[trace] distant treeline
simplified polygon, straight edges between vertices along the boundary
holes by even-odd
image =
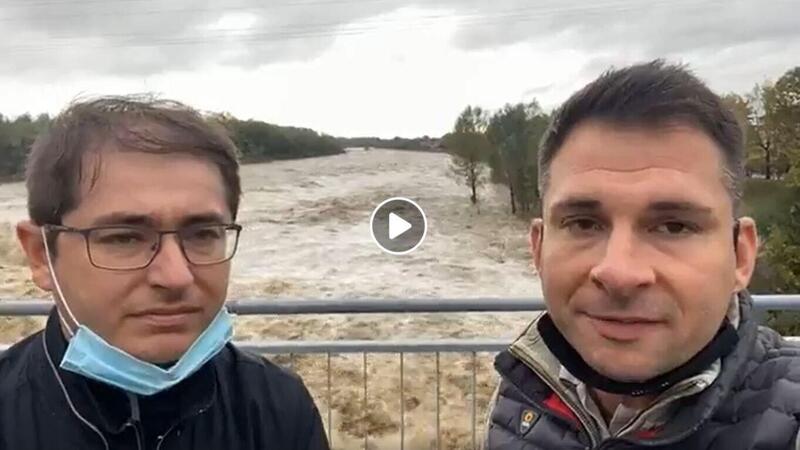
[[[208,118],[219,122],[226,128],[241,151],[241,159],[243,163],[252,163],[276,160],[302,158],[343,153],[343,147],[334,137],[318,133],[312,129],[279,126],[255,120],[240,120],[228,114],[219,114]],[[0,180],[10,180],[22,178],[26,156],[37,135],[49,126],[51,119],[46,113],[34,118],[27,114],[11,119],[0,114]]]
[[[374,137],[337,138],[338,143],[344,147],[384,148],[391,149],[429,151],[441,151],[441,145],[440,139],[426,136],[415,138],[409,138],[395,137],[391,139],[385,139]]]
[[[263,162],[272,160],[293,159],[337,154],[345,152],[343,146],[333,137],[305,128],[279,126],[255,120],[242,121],[230,116],[226,115],[215,118],[223,124],[240,150],[242,162],[247,163]]]
[[[49,126],[50,118],[47,114],[40,115],[35,119],[26,114],[11,120],[0,113],[0,180],[17,178],[21,176],[24,170],[24,165],[28,150],[38,134]]]

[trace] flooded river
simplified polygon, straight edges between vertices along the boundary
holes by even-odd
[[[384,150],[351,150],[343,155],[243,166],[242,171],[244,193],[239,219],[245,228],[234,265],[230,298],[377,298],[389,301],[393,298],[533,297],[540,294],[538,281],[530,266],[526,239],[527,223],[509,215],[507,190],[489,184],[480,193],[480,211],[469,203],[469,190],[449,175],[447,154]],[[403,316],[375,315],[340,315],[297,317],[246,317],[237,319],[236,340],[301,339],[387,339],[455,337],[512,337],[531,319],[520,314],[427,314]],[[364,430],[370,431],[372,448],[399,448],[398,357],[394,355],[370,355],[368,365],[370,392],[368,415],[361,416],[362,356],[333,357],[332,368],[335,381],[329,406],[325,356],[296,358],[295,367],[307,381],[325,417],[330,405],[334,423],[334,442],[337,448],[360,448]],[[382,252],[371,238],[369,222],[373,209],[385,199],[397,196],[411,198],[424,209],[428,223],[427,237],[420,247],[408,255],[390,255]],[[46,298],[30,282],[21,257],[12,238],[11,225],[26,216],[24,185],[13,183],[0,186],[0,240],[2,275],[0,298]],[[469,422],[471,358],[464,355],[442,355],[442,448],[465,448],[471,438]],[[433,355],[407,355],[406,360],[406,448],[431,448],[434,437]],[[0,341],[9,343],[41,326],[37,319],[0,319]],[[485,405],[494,383],[489,355],[480,355],[477,381],[479,410]]]

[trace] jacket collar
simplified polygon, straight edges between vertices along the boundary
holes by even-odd
[[[134,409],[141,411],[141,421],[148,422],[148,411],[158,411],[160,419],[169,411],[168,417],[176,423],[182,419],[209,407],[215,401],[217,385],[213,359],[194,374],[182,382],[170,389],[148,397],[136,396],[125,391],[87,378],[59,367],[61,361],[69,343],[63,333],[57,311],[54,307],[49,316],[41,341],[44,351],[45,363],[39,367],[45,372],[40,375],[48,388],[54,390],[53,395],[65,398],[74,415],[78,414],[105,433],[117,434],[121,432],[136,420]],[[163,427],[167,428],[173,423],[163,423]],[[134,408],[133,402],[139,402],[138,408]]]

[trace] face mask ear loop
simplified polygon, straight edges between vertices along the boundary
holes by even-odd
[[[75,329],[79,328],[79,324],[71,310],[63,294],[63,292],[57,278],[52,261],[47,237],[45,227],[41,227],[41,233],[43,240],[46,253],[46,258],[51,278],[56,289],[57,294],[61,304],[68,315],[73,324]],[[59,319],[63,326],[67,331],[71,338],[75,333],[73,329],[66,321],[59,310]]]

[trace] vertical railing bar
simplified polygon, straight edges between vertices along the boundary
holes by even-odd
[[[290,353],[289,356],[289,366],[290,370],[294,372],[295,370],[295,357],[294,353]]]
[[[333,448],[332,409],[332,403],[331,380],[331,353],[327,351],[327,403],[328,407],[327,411],[328,431],[328,438],[329,446]]]
[[[436,391],[436,449],[439,450],[441,449],[440,424],[440,353],[436,351],[435,355],[435,359],[436,379],[435,381]]]
[[[400,450],[404,450],[405,418],[404,386],[404,353],[400,352],[399,356],[400,360],[400,422]]]
[[[477,449],[476,448],[476,367],[477,363],[476,352],[472,351],[472,378],[471,382],[472,398],[471,425],[472,437],[472,446],[473,450]]]
[[[368,404],[367,397],[368,393],[367,388],[367,379],[368,375],[367,370],[367,354],[365,351],[363,354],[363,378],[364,382],[363,391],[363,416],[362,421],[364,436],[364,450],[368,450],[368,423],[367,419],[368,415]]]

